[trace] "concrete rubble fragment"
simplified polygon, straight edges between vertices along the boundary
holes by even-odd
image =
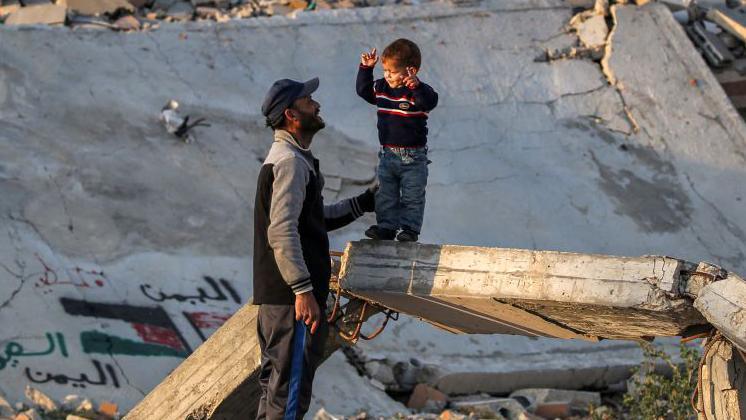
[[[601,395],[597,392],[579,391],[560,389],[535,388],[517,390],[511,393],[509,397],[521,401],[529,411],[536,412],[539,406],[554,403],[563,403],[567,405],[569,410],[574,410],[578,412],[587,412],[589,406],[601,406]]]
[[[407,404],[407,407],[413,409],[420,411],[433,412],[441,412],[448,405],[448,396],[440,391],[425,384],[419,384],[414,387]]]
[[[7,25],[34,25],[38,24],[53,25],[61,25],[65,23],[66,15],[66,7],[50,4],[48,5],[39,5],[24,7],[17,10],[9,15],[4,22]]]
[[[37,407],[46,412],[55,410],[59,407],[52,399],[45,394],[38,390],[27,385],[25,389],[25,394],[26,398],[30,401]]]
[[[746,281],[731,272],[726,279],[713,282],[703,287],[693,304],[710,323],[742,350],[746,351]]]
[[[111,15],[121,11],[130,12],[134,12],[135,8],[131,3],[126,0],[65,0],[69,10],[75,13],[86,15],[97,16],[106,14]]]

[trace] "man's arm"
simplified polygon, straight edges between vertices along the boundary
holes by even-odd
[[[332,231],[347,225],[355,220],[366,212],[370,212],[375,210],[375,189],[368,189],[363,193],[355,197],[341,201],[335,204],[324,206],[324,210],[325,222],[327,231]]]
[[[415,105],[425,112],[429,112],[437,106],[438,102],[438,94],[428,85],[426,83],[420,82],[417,88],[413,89],[412,94],[414,99]]]
[[[269,245],[273,251],[276,263],[284,281],[290,286],[294,294],[298,295],[313,290],[309,272],[304,261],[298,229],[298,221],[301,213],[310,171],[306,164],[298,159],[288,158],[275,163],[273,169],[274,178],[270,208],[270,224],[267,231]]]
[[[360,64],[357,76],[356,89],[359,96],[368,102],[375,105],[376,101],[374,89],[373,67],[368,67]]]

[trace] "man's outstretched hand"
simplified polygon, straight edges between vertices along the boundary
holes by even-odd
[[[311,334],[315,333],[321,321],[321,316],[320,309],[315,297],[311,291],[296,295],[295,299],[295,308],[296,320],[302,321],[305,324],[310,327]]]
[[[366,67],[374,67],[378,61],[377,51],[375,47],[369,52],[363,52],[361,55],[361,64]]]
[[[355,198],[360,209],[364,212],[371,212],[375,211],[375,194],[378,189],[378,184],[377,184],[367,189],[365,192],[364,192],[356,197]]]

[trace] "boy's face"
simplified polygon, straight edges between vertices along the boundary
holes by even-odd
[[[395,61],[390,59],[382,59],[382,65],[384,73],[384,78],[388,84],[392,88],[397,88],[403,86],[403,82],[407,75],[406,68]]]

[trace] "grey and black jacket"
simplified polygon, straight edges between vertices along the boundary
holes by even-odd
[[[319,161],[315,159],[310,150],[302,148],[288,131],[276,130],[271,148],[261,168],[257,185],[254,213],[254,257],[253,264],[254,304],[294,304],[296,294],[312,291],[320,304],[325,304],[328,293],[331,270],[327,232],[347,225],[367,211],[373,211],[374,205],[373,193],[368,191],[354,198],[344,200],[333,205],[324,206],[322,194],[324,180],[319,168]]]

